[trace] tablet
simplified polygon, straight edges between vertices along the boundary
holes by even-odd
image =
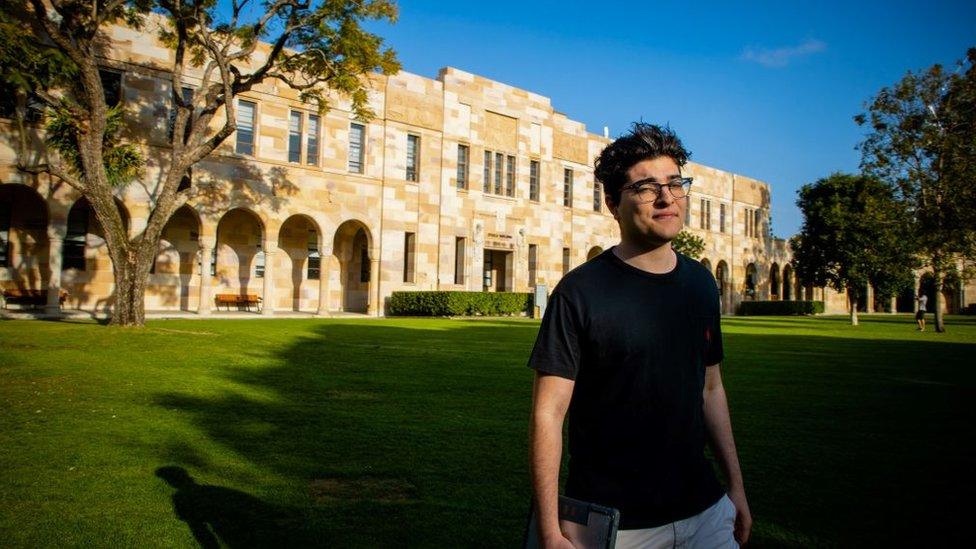
[[[558,502],[559,510],[560,528],[564,535],[578,548],[591,548],[610,549],[614,548],[619,522],[619,513],[616,509],[577,500],[564,496],[559,496]],[[524,548],[528,549],[539,547],[536,507],[533,503],[526,531]]]

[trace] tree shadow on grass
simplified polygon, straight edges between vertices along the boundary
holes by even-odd
[[[238,361],[223,365],[218,375],[235,388],[211,397],[188,392],[162,394],[156,402],[179,410],[213,442],[286,483],[287,501],[307,518],[306,529],[339,546],[511,546],[520,544],[529,492],[526,441],[532,372],[524,367],[539,325],[527,321],[480,321],[412,322],[297,322],[286,346],[272,347],[256,336]],[[975,418],[971,403],[976,396],[976,372],[969,366],[976,344],[860,339],[811,335],[730,334],[725,334],[726,358],[723,368],[746,485],[757,523],[753,546],[868,545],[927,544],[935,530],[942,539],[961,539],[966,499],[974,487],[969,465],[975,457],[968,433]]]
[[[216,376],[243,390],[207,396],[184,392],[157,395],[156,404],[180,411],[214,442],[287,484],[279,489],[315,523],[309,527],[340,546],[509,546],[520,542],[529,494],[526,441],[532,374],[525,364],[539,325],[529,322],[513,322],[511,326],[459,321],[445,331],[443,321],[409,324],[330,321],[297,323],[302,334],[288,339],[288,345],[276,348],[248,345],[237,363],[227,363]]]

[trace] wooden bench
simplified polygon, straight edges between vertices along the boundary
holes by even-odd
[[[252,304],[260,311],[261,298],[255,294],[246,294],[242,295],[236,294],[217,294],[215,297],[215,303],[218,309],[223,305],[229,311],[231,305],[237,306],[238,310],[242,309],[249,311]]]
[[[45,307],[47,303],[48,290],[18,289],[20,288],[9,288],[3,290],[2,294],[5,308],[10,304],[26,305],[36,307]],[[68,296],[68,291],[61,289],[59,292],[59,307],[63,305]]]

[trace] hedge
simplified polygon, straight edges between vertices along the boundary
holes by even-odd
[[[777,315],[803,315],[820,314],[824,312],[824,301],[742,301],[738,308],[737,314],[744,316]]]
[[[532,295],[528,293],[502,292],[431,291],[394,291],[388,301],[388,314],[394,316],[468,316],[479,315],[486,316],[513,315],[531,312],[532,302]]]

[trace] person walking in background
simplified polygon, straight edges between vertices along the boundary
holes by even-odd
[[[925,316],[928,297],[919,290],[916,298],[917,306],[917,311],[915,317],[918,331],[924,331],[925,327],[925,321],[924,314]]]

